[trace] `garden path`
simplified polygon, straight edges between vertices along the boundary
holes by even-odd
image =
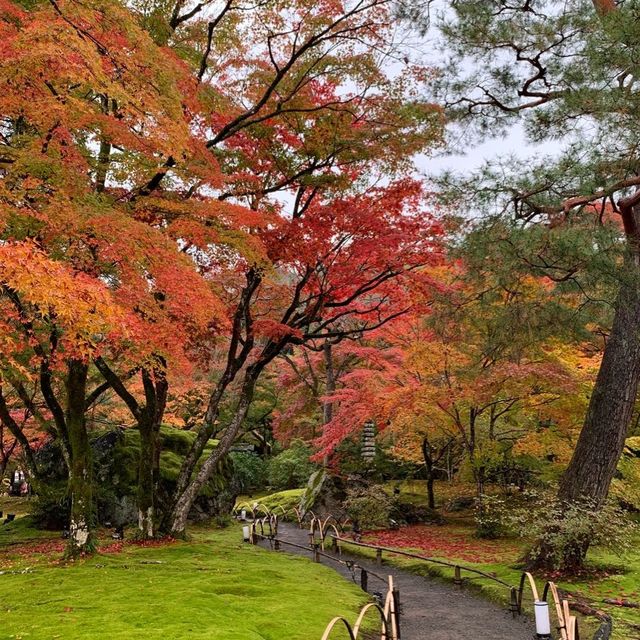
[[[486,599],[466,588],[461,588],[441,580],[419,576],[386,564],[379,568],[373,561],[343,553],[341,560],[352,560],[367,570],[384,576],[393,575],[395,586],[399,589],[401,605],[401,640],[530,640],[535,634],[532,620],[523,615],[515,618],[503,607]],[[304,546],[308,545],[308,531],[287,523],[279,523],[278,539]],[[320,561],[350,580],[354,577],[345,565],[320,557]],[[386,592],[386,586],[370,575],[369,582],[369,592]],[[283,545],[283,551],[312,558],[312,551]],[[262,542],[262,546],[269,546],[269,542]],[[359,579],[358,572],[354,579]]]

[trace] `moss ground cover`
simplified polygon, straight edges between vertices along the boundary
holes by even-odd
[[[236,508],[240,508],[257,503],[279,514],[281,508],[288,512],[289,519],[295,519],[294,508],[298,506],[304,489],[291,489],[269,494],[257,494],[250,496],[239,496],[236,501]]]
[[[234,526],[223,530],[195,529],[192,540],[149,547],[130,545],[106,547],[99,555],[67,564],[59,562],[58,540],[51,539],[48,551],[41,549],[42,541],[5,548],[0,555],[3,573],[0,577],[0,637],[18,640],[92,639],[127,640],[193,639],[222,640],[312,640],[320,637],[328,621],[335,615],[344,615],[351,619],[363,601],[363,593],[327,568],[297,557],[269,552],[242,543],[239,528]]]
[[[0,549],[7,545],[23,544],[32,540],[36,540],[47,539],[53,537],[59,537],[59,533],[53,533],[49,531],[38,529],[35,527],[30,516],[18,516],[14,521],[4,524],[0,524]]]

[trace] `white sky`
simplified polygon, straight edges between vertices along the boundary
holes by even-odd
[[[557,154],[560,148],[560,142],[552,142],[534,145],[528,144],[521,126],[515,125],[507,136],[490,139],[476,146],[460,145],[463,151],[456,153],[442,153],[433,157],[421,156],[417,158],[417,164],[419,169],[427,174],[432,175],[448,170],[467,174],[471,173],[485,163],[506,156],[515,156],[521,159],[529,157],[552,156]]]

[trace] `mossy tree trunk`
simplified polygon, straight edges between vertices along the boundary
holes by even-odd
[[[138,424],[141,442],[141,447],[138,474],[138,487],[137,496],[139,536],[144,539],[153,538],[157,532],[157,493],[160,453],[160,441],[159,437],[160,427],[166,404],[168,385],[164,372],[156,369],[152,372],[143,369],[142,376],[146,401],[145,406],[141,409]]]
[[[138,471],[137,504],[138,512],[138,522],[139,536],[145,539],[153,537],[155,533],[154,484],[154,457],[157,446],[153,424],[148,421],[142,420],[138,425],[140,436],[140,457]]]
[[[85,403],[88,369],[87,363],[77,360],[70,360],[68,364],[66,384],[67,399],[66,422],[71,461],[69,480],[69,490],[71,501],[70,532],[68,550],[69,555],[74,556],[93,551],[93,535],[94,519],[91,450],[85,421]]]
[[[217,446],[205,461],[182,493],[177,497],[170,515],[169,526],[170,533],[175,537],[184,537],[190,511],[201,489],[210,478],[221,461],[227,454],[237,435],[250,407],[254,394],[257,381],[262,370],[270,360],[260,360],[247,367],[236,407],[232,418]]]
[[[434,490],[435,474],[435,463],[432,446],[427,437],[424,437],[422,444],[422,452],[426,470],[427,486],[427,493],[428,507],[431,509],[435,509],[435,494]]]
[[[333,363],[333,358],[332,343],[330,339],[324,341],[323,350],[323,354],[325,366],[325,375],[326,379],[325,390],[325,395],[330,396],[335,393],[336,381]],[[331,422],[333,418],[333,413],[334,407],[333,402],[326,400],[322,403],[323,417],[323,428]],[[323,456],[323,465],[326,469],[329,465],[329,455]]]
[[[182,463],[176,483],[175,489],[163,521],[163,527],[175,534],[181,528],[180,536],[183,532],[189,510],[199,490],[193,492],[192,479],[197,465],[209,440],[215,435],[219,427],[218,422],[220,407],[229,387],[233,383],[245,364],[254,347],[255,341],[251,311],[251,300],[263,280],[259,269],[251,268],[246,275],[247,283],[243,289],[233,318],[232,333],[225,368],[210,396],[203,423],[198,430],[196,437]],[[245,384],[249,371],[256,371],[255,376],[278,353],[271,354],[259,365],[260,359],[245,370]],[[236,429],[233,438],[237,435],[241,423],[235,423]],[[263,356],[270,352],[268,344],[263,351]],[[177,518],[185,523],[176,527]],[[224,442],[229,442],[225,435]]]
[[[160,453],[160,445],[159,432],[165,409],[168,390],[168,382],[166,376],[166,364],[161,356],[156,356],[157,366],[150,368],[144,368],[140,371],[144,390],[145,402],[141,403],[128,391],[121,376],[111,369],[103,358],[97,358],[94,363],[107,382],[125,403],[136,421],[140,435],[141,449],[138,470],[137,504],[138,510],[138,534],[142,539],[153,538],[158,532],[157,494]]]

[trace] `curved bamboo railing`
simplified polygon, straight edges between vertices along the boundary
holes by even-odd
[[[355,622],[352,627],[345,618],[340,616],[332,619],[328,624],[320,640],[329,640],[336,626],[340,624],[347,630],[350,640],[359,640],[363,623],[369,611],[377,611],[381,622],[381,640],[399,640],[399,624],[396,597],[396,592],[393,582],[393,578],[390,574],[388,577],[388,588],[386,597],[384,607],[375,602],[368,603],[361,609]]]
[[[232,514],[237,516],[239,514],[244,510],[246,513],[250,513],[252,519],[256,519],[257,515],[267,516],[272,515],[273,512],[267,507],[263,504],[256,502],[251,503],[243,503],[233,506]],[[286,513],[286,512],[283,508],[283,512]]]
[[[331,530],[335,535],[331,538],[339,537],[344,532],[344,528],[348,522],[348,519],[340,521],[332,515],[327,516],[324,520],[312,513],[309,528],[309,539],[311,545],[318,544],[324,552],[325,548],[325,542]],[[333,520],[332,524],[329,520]]]
[[[529,585],[534,601],[540,601],[547,602],[549,592],[551,592],[557,621],[556,628],[560,635],[560,640],[579,640],[579,631],[577,618],[570,613],[569,603],[567,599],[561,599],[558,589],[554,582],[550,581],[546,581],[541,599],[534,577],[530,572],[524,572],[521,576],[518,592],[518,611],[521,613],[525,585]]]

